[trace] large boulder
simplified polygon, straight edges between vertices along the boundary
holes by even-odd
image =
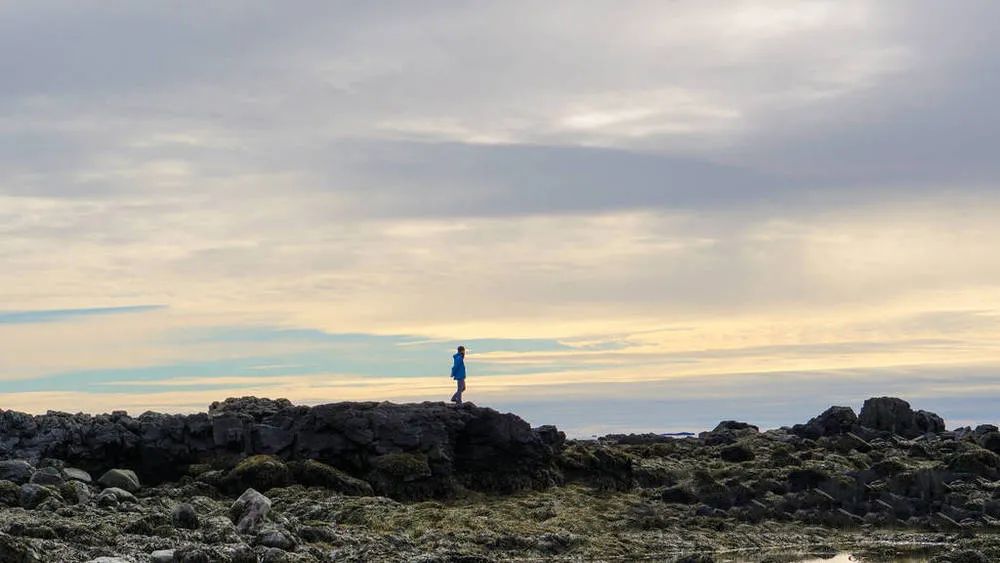
[[[885,397],[879,397],[866,400],[857,421],[861,426],[876,430],[895,433],[906,438],[913,438],[928,433],[938,433],[945,431],[945,425],[943,419],[934,413],[923,411],[913,411],[909,403],[899,398]]]

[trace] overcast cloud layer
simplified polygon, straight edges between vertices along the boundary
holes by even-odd
[[[732,415],[733,396],[745,396],[747,414],[778,425],[809,413],[767,416],[768,405],[824,406],[830,396],[854,405],[870,394],[893,393],[936,404],[952,419],[966,420],[984,398],[1000,398],[1000,153],[1000,41],[992,29],[1000,10],[994,3],[891,2],[337,2],[97,3],[36,1],[0,4],[0,383],[0,400],[20,408],[193,410],[225,395],[250,392],[313,402],[350,397],[401,400],[445,397],[450,347],[470,341],[471,392],[481,376],[481,400],[581,431],[691,427]],[[774,396],[741,393],[743,381],[769,382]],[[868,374],[872,379],[830,395],[830,385]],[[597,409],[611,384],[621,396]],[[556,409],[547,397],[572,397]]]

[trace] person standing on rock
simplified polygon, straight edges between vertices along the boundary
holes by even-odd
[[[465,382],[466,374],[464,361],[465,353],[465,346],[458,346],[457,353],[453,355],[454,363],[451,370],[451,377],[456,380],[457,386],[457,390],[451,398],[451,401],[459,405],[462,405],[462,394],[466,388]]]

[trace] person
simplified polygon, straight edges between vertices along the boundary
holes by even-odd
[[[457,353],[453,355],[454,363],[451,370],[451,377],[456,380],[457,389],[450,401],[460,405],[462,404],[462,394],[466,388],[465,382],[466,374],[464,361],[465,353],[465,346],[458,346]]]

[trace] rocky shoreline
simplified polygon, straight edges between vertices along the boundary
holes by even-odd
[[[924,561],[1000,561],[1000,431],[993,425],[948,430],[940,417],[893,398],[870,398],[859,412],[834,406],[804,424],[764,431],[746,422],[726,421],[696,437],[613,435],[595,440],[569,440],[553,426],[532,428],[517,416],[471,405],[364,403],[297,406],[285,401],[249,397],[213,403],[205,414],[181,415],[113,413],[109,415],[0,413],[0,562],[83,561],[128,562],[389,561],[460,562],[536,560],[794,561],[797,555],[830,555],[840,550],[860,550],[873,561],[891,560],[889,554],[919,545],[929,550]]]

